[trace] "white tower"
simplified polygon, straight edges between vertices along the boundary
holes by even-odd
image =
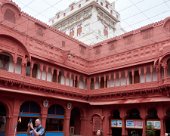
[[[80,0],[79,2],[73,3],[65,10],[59,12],[51,19],[50,20],[50,24],[54,27],[62,31],[76,39],[85,43],[91,45],[115,36],[124,33],[124,31],[120,26],[120,17],[119,13],[115,11],[115,3],[110,3],[106,0]]]

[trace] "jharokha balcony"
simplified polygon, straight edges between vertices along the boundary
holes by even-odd
[[[169,74],[166,70],[168,70],[168,66],[166,69],[161,69],[162,71],[157,73],[155,68],[153,67],[152,63],[138,67],[138,69],[128,68],[122,71],[110,71],[105,73],[101,75],[83,75],[79,74],[73,75],[74,72],[62,71],[58,69],[57,72],[52,71],[50,75],[46,69],[47,73],[42,70],[36,70],[32,67],[28,68],[23,65],[14,65],[15,68],[10,68],[12,65],[11,61],[7,66],[9,67],[1,67],[0,72],[0,80],[1,90],[11,92],[20,93],[45,97],[59,98],[65,100],[65,99],[70,100],[93,104],[101,104],[98,102],[102,102],[107,104],[110,102],[114,103],[114,100],[121,100],[125,98],[134,98],[135,94],[138,97],[144,97],[149,94],[158,96],[163,93],[166,97],[168,95],[166,90],[169,86],[170,81]],[[32,71],[32,74],[29,72]],[[56,74],[56,77],[53,76]],[[121,101],[115,101],[120,102]]]

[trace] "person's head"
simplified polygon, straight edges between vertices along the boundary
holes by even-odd
[[[96,131],[97,136],[101,136],[101,130],[97,130],[97,133]]]
[[[36,127],[40,125],[41,125],[41,120],[40,119],[36,119],[35,121],[35,125]]]

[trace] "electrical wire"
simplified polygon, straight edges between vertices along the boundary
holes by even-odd
[[[129,23],[125,21],[127,20],[125,19],[129,19],[129,18],[125,18],[122,22],[129,25],[127,27],[127,28],[130,27],[130,28],[135,25],[144,21],[149,20],[152,18],[154,17],[151,17],[147,17],[147,18],[143,20],[133,24],[128,24]],[[138,3],[132,3],[134,2],[130,1],[131,2],[131,6],[125,8],[120,11],[124,11],[132,7],[132,5],[136,7],[137,5],[138,4],[144,1],[145,0],[141,0],[141,1],[136,2]],[[158,6],[159,6],[168,2],[170,0],[162,0],[164,1],[160,3],[162,4],[157,5],[147,9],[147,10],[144,11],[150,10],[153,9]],[[49,5],[48,8],[47,8],[43,11],[37,13],[37,15],[43,14],[41,13],[44,12],[49,9],[54,7],[54,5],[51,5],[51,6],[48,4]],[[54,40],[55,42],[56,37],[47,37],[46,40],[42,41],[45,42],[49,40]],[[27,5],[24,5],[24,8],[29,7],[29,5],[34,1],[29,2]],[[145,13],[139,9],[140,8],[136,8],[139,10],[139,13],[136,14],[137,15],[140,13],[141,14]],[[169,10],[167,11],[165,11],[161,13],[158,15],[153,16],[155,17],[167,12],[169,12]],[[99,22],[99,20],[98,20],[94,22],[91,22],[91,24],[94,24]],[[13,28],[17,28],[15,27],[22,25],[20,24],[17,25]],[[29,30],[30,32],[31,30],[31,29],[26,30],[27,34]],[[90,40],[93,41],[93,39],[88,39],[90,42]],[[133,18],[135,15],[134,15],[130,18]],[[55,43],[60,43],[56,41]],[[61,2],[61,1],[62,0],[58,1]],[[58,3],[57,1],[56,5]],[[115,0],[118,1],[120,0]],[[27,21],[30,19],[26,20]],[[26,22],[21,22],[24,23]],[[34,30],[33,28],[32,30]]]

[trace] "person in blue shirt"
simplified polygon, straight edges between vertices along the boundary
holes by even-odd
[[[28,123],[28,127],[27,132],[28,136],[45,136],[45,130],[42,126],[41,124],[41,120],[40,119],[36,119],[35,122],[35,126],[34,128],[32,122],[30,122]]]

